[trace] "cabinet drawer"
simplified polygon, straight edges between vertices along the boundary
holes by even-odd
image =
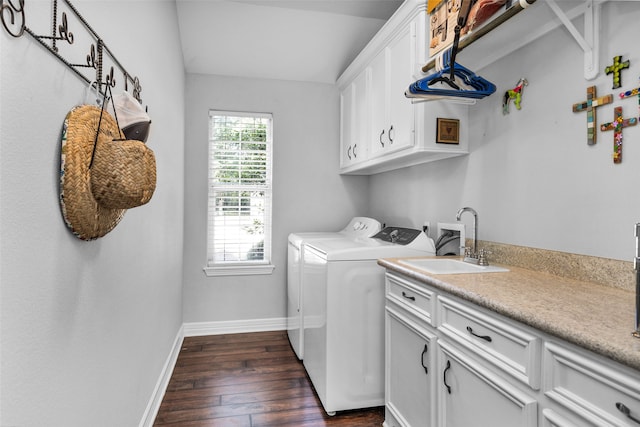
[[[543,418],[543,422],[542,427],[580,427],[571,421],[560,415],[551,409],[546,408],[542,412]]]
[[[435,294],[423,286],[406,279],[387,273],[386,287],[387,299],[395,302],[415,315],[429,323],[430,325],[435,326],[433,319],[433,314],[435,310]]]
[[[545,395],[574,414],[579,416],[591,425],[598,426],[640,426],[640,376],[632,372],[623,373],[619,368],[615,369],[600,361],[596,361],[586,354],[582,354],[548,341],[545,345],[544,356],[545,370],[544,391]]]
[[[440,296],[438,301],[440,324],[438,328],[444,334],[479,356],[535,390],[540,388],[540,353],[541,339],[496,317],[489,315],[448,298]]]

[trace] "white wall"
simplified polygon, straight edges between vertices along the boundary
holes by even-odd
[[[184,322],[209,322],[236,320],[283,318],[286,314],[286,255],[288,234],[297,231],[332,231],[342,228],[352,216],[365,214],[367,209],[368,181],[367,177],[342,177],[338,175],[339,105],[338,91],[333,85],[264,80],[255,80],[188,74],[186,89],[186,135],[185,164],[186,170],[184,276]],[[206,244],[208,117],[209,109],[267,112],[274,113],[274,138],[273,263],[276,267],[272,275],[224,277],[206,277],[202,269],[206,262]]]
[[[586,113],[572,113],[572,104],[586,100],[586,88],[595,84],[599,95],[614,94],[614,104],[598,107],[597,114],[599,124],[613,121],[614,106],[622,106],[624,115],[638,117],[638,99],[618,100],[620,91],[638,87],[640,71],[640,51],[637,38],[637,23],[640,18],[640,2],[615,2],[603,5],[599,77],[592,81],[584,80],[582,51],[569,33],[562,27],[478,73],[498,86],[497,92],[471,108],[470,139],[471,155],[373,176],[370,183],[371,214],[392,223],[411,222],[419,225],[423,220],[454,222],[457,210],[465,205],[475,208],[479,215],[479,239],[631,261],[635,250],[634,224],[640,221],[640,198],[637,193],[640,172],[640,126],[624,129],[623,164],[613,165],[613,132],[598,132],[596,146],[586,146]],[[513,87],[520,77],[527,77],[530,85],[524,89],[522,110],[518,111],[511,104],[511,114],[503,116],[501,107],[503,91]],[[622,72],[623,89],[612,90],[612,76],[602,72],[616,54],[631,61],[631,68]],[[464,221],[470,234],[471,216],[464,215]],[[582,29],[582,17],[574,23]],[[460,63],[464,64],[464,51],[460,56]]]
[[[134,426],[139,424],[182,323],[181,286],[183,227],[184,73],[180,54],[174,1],[136,2],[74,0],[74,4],[127,69],[141,78],[142,96],[153,122],[148,144],[155,151],[158,171],[157,189],[149,204],[128,211],[119,225],[105,237],[91,242],[80,241],[69,232],[61,215],[58,198],[61,129],[66,114],[82,97],[85,83],[27,35],[15,40],[0,28],[0,121],[0,226],[1,392],[0,425],[32,427]],[[38,34],[50,33],[51,1],[26,1],[26,23]],[[73,61],[84,62],[89,46],[79,45]],[[79,39],[82,29],[69,18],[70,29]],[[116,73],[117,91],[122,90],[122,76]]]

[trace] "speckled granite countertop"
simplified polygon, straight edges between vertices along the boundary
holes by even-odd
[[[635,293],[628,290],[559,276],[504,264],[511,271],[497,273],[430,275],[398,263],[396,258],[378,260],[378,264],[389,270],[395,271],[510,318],[609,358],[640,371],[640,340],[631,336],[635,315]]]

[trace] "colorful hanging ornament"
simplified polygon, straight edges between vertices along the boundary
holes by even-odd
[[[613,89],[617,89],[617,88],[621,87],[622,82],[621,81],[621,71],[626,68],[629,68],[631,62],[628,60],[621,62],[622,56],[615,56],[613,59],[613,64],[606,67],[605,70],[605,74],[613,74]]]
[[[503,114],[509,114],[509,102],[513,99],[517,110],[521,110],[521,105],[522,95],[524,87],[528,85],[528,82],[526,78],[521,78],[518,82],[516,86],[512,89],[506,91],[503,96],[503,105],[502,103],[503,110]]]
[[[621,163],[622,159],[622,132],[624,128],[636,125],[639,120],[635,117],[628,119],[624,119],[622,115],[622,107],[615,107],[614,112],[614,121],[600,126],[602,131],[614,130],[614,142],[613,159],[614,163]]]
[[[613,98],[612,94],[609,94],[603,97],[596,98],[596,86],[592,86],[587,89],[587,100],[573,105],[573,112],[578,112],[587,111],[587,141],[588,145],[594,145],[596,142],[596,128],[597,124],[596,115],[596,108],[600,106],[608,104],[612,102]]]

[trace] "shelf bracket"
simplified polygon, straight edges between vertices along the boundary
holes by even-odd
[[[547,0],[546,3],[557,16],[577,42],[584,52],[584,76],[586,80],[592,80],[596,78],[599,72],[599,36],[601,5],[608,0],[601,1],[595,0],[585,0],[584,9],[584,36],[579,32],[567,16],[567,15],[558,5],[555,0]]]

